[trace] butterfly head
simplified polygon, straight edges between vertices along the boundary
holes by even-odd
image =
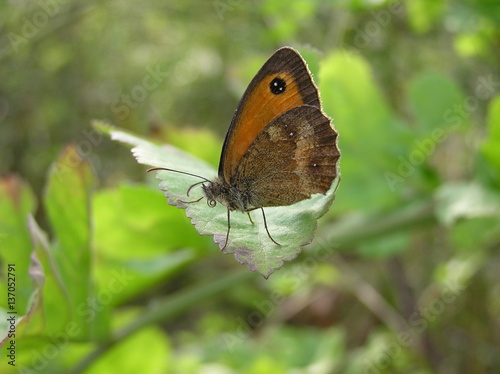
[[[248,210],[247,199],[243,193],[234,187],[223,181],[217,178],[215,180],[208,183],[208,185],[203,184],[202,188],[206,198],[207,198],[207,204],[211,207],[215,207],[217,202],[227,207],[232,211],[238,210],[243,212]]]
[[[217,204],[217,198],[221,193],[221,187],[218,183],[214,182],[209,182],[209,184],[207,185],[203,184],[202,187],[204,193],[206,198],[207,198],[207,204],[211,207],[215,207]]]

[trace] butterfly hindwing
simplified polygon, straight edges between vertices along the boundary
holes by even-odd
[[[303,105],[288,111],[271,122],[259,135],[251,145],[237,167],[230,183],[243,192],[248,194],[250,204],[255,207],[278,206],[290,205],[310,197],[313,193],[326,193],[337,175],[337,162],[340,156],[337,146],[337,134],[330,125],[331,120],[323,114],[321,110],[313,106]]]
[[[224,143],[219,168],[219,177],[229,182],[243,156],[253,142],[265,127],[273,120],[291,109],[303,105],[309,105],[320,108],[320,102],[317,88],[314,84],[306,64],[298,52],[291,48],[285,47],[276,51],[263,66],[252,80],[241,100],[234,115]]]

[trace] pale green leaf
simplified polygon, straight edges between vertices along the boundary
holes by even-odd
[[[443,224],[451,225],[460,219],[466,218],[493,217],[500,215],[500,198],[497,193],[489,190],[479,184],[474,182],[462,183],[444,185],[438,191],[436,196],[437,206],[437,216]]]

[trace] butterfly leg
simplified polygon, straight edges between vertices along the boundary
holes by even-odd
[[[273,239],[269,232],[267,225],[267,223],[264,211],[262,207],[260,208],[261,210],[263,215],[264,225],[269,238],[277,245],[280,246],[282,245],[280,244]]]
[[[230,210],[228,207],[227,212],[227,218],[228,222],[226,238],[224,246],[221,249],[222,252],[226,247],[228,243],[229,235],[231,226],[230,223]]]
[[[247,214],[250,221],[253,226],[254,223],[251,218],[249,211],[247,211]]]

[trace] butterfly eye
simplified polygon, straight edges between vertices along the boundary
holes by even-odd
[[[286,88],[286,82],[282,79],[277,77],[273,79],[270,84],[270,90],[272,93],[277,95],[282,93],[285,92]]]

